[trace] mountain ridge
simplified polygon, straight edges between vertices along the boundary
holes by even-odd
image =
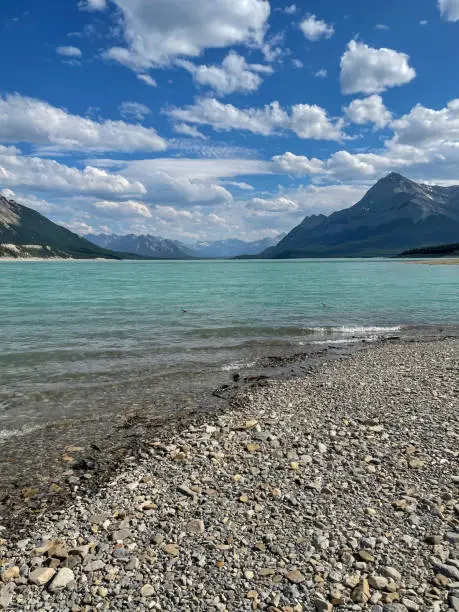
[[[261,258],[334,257],[362,257],[395,255],[405,250],[436,244],[456,242],[459,235],[459,186],[444,187],[421,184],[394,172],[379,180],[364,196],[360,201],[348,208],[337,211],[328,216],[318,215],[307,217],[273,248],[268,249],[261,254]]]

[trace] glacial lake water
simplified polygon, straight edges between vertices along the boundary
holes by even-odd
[[[459,323],[459,266],[410,265],[396,260],[331,260],[252,261],[120,262],[89,261],[85,262],[0,262],[0,444],[67,419],[83,422],[134,408],[159,414],[190,408],[197,393],[230,378],[232,373],[264,356],[297,352],[307,344],[352,343],[414,327],[453,326]]]

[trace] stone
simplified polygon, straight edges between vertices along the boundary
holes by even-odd
[[[199,519],[193,519],[187,523],[187,529],[188,533],[195,534],[201,534],[205,532],[205,526],[203,521]]]
[[[8,568],[2,573],[1,578],[4,583],[6,583],[19,577],[20,573],[20,570],[18,566],[13,566]]]
[[[391,579],[396,582],[400,582],[402,578],[402,577],[399,571],[394,568],[390,566],[387,566],[383,568],[382,572],[384,576]]]
[[[250,570],[246,570],[244,573],[245,578],[249,580],[252,580],[254,577],[254,572]]]
[[[459,612],[459,596],[451,595],[449,598],[449,603],[452,608],[455,612]]]
[[[252,453],[259,452],[261,448],[259,444],[255,443],[250,443],[246,445],[246,450],[250,453]]]
[[[103,587],[98,587],[97,592],[98,595],[104,598],[107,597],[108,593],[109,592],[107,588]]]
[[[401,601],[401,602],[406,608],[409,612],[418,612],[420,609],[419,605],[415,602],[409,599],[405,598],[404,597]]]
[[[112,534],[112,540],[115,542],[121,542],[130,538],[131,537],[131,533],[129,529],[120,529],[122,530],[114,531]]]
[[[14,593],[14,585],[11,581],[3,587],[0,591],[0,609],[8,609],[11,603]]]
[[[150,584],[145,584],[141,589],[141,596],[144,597],[149,597],[153,596],[155,592],[154,587]]]
[[[443,575],[452,580],[459,581],[459,568],[452,565],[438,563],[434,565],[434,570],[435,572]]]
[[[293,570],[285,574],[285,576],[291,583],[295,584],[299,584],[305,581],[306,579],[302,573],[298,570]]]
[[[178,544],[170,543],[172,544],[168,544],[163,547],[164,552],[169,555],[174,557],[178,557],[179,555],[179,548]]]
[[[90,523],[95,525],[102,526],[105,522],[111,518],[110,514],[108,513],[98,513],[100,514],[95,514],[91,516],[90,515],[89,521]]]
[[[332,612],[333,608],[332,604],[320,598],[316,598],[314,601],[315,608],[316,612]]]
[[[56,570],[52,568],[38,567],[29,574],[29,581],[38,586],[42,586],[48,583],[56,574]]]
[[[83,569],[84,569],[85,572],[91,572],[98,571],[104,569],[106,565],[103,561],[99,560],[94,560],[96,561],[91,561],[85,565]]]
[[[369,576],[368,581],[371,587],[376,588],[374,589],[382,590],[386,588],[388,584],[388,579],[383,576],[379,576],[375,575],[377,576]]]
[[[425,463],[426,462],[419,459],[413,459],[409,461],[409,467],[413,469],[419,469],[423,467],[424,467]]]
[[[177,491],[186,496],[190,498],[195,498],[196,494],[185,484],[184,484],[177,486]]]
[[[67,557],[63,563],[63,567],[66,567],[70,569],[73,569],[82,563],[82,558],[78,555],[69,555],[69,557]]]
[[[358,553],[358,556],[364,561],[370,563],[374,562],[375,560],[374,556],[368,551],[364,550],[360,550]]]
[[[363,603],[363,604],[367,603],[370,598],[370,593],[369,584],[366,578],[361,578],[359,583],[353,590],[351,595],[352,599],[355,603]]]
[[[57,574],[54,578],[49,587],[50,592],[54,592],[59,591],[64,589],[73,581],[75,577],[73,571],[67,567],[59,569]]]
[[[442,540],[442,537],[438,535],[430,535],[425,537],[425,542],[430,545],[437,545],[441,544]]]

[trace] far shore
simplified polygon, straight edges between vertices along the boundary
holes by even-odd
[[[413,264],[434,265],[459,265],[459,256],[458,258],[436,259],[414,260],[403,261],[403,263]]]

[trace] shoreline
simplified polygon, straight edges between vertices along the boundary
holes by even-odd
[[[338,595],[355,607],[358,585],[377,603],[389,603],[389,593],[397,593],[402,610],[429,609],[422,606],[439,601],[438,610],[447,610],[448,589],[444,585],[432,593],[429,559],[435,552],[424,537],[438,537],[443,549],[437,565],[457,566],[448,564],[451,544],[445,535],[456,528],[453,503],[459,504],[450,472],[457,457],[457,380],[458,340],[446,339],[427,342],[386,341],[372,344],[342,360],[330,360],[314,368],[312,375],[253,381],[258,387],[239,389],[227,400],[228,389],[220,390],[230,406],[217,412],[196,414],[156,427],[151,438],[127,451],[121,471],[90,492],[75,482],[74,499],[66,508],[47,514],[15,532],[13,540],[6,540],[8,565],[30,567],[30,551],[43,536],[62,539],[66,547],[85,548],[93,540],[98,544],[74,555],[80,559],[73,569],[74,586],[51,595],[50,602],[71,608],[89,599],[94,606],[109,597],[113,610],[129,602],[141,611],[173,601],[177,609],[200,610],[200,597],[210,609],[247,609],[257,600],[259,608],[290,606],[299,610],[330,610]],[[24,576],[7,584],[13,603],[33,610],[45,593]],[[367,576],[384,570],[382,565],[398,567],[395,591],[366,585]],[[217,588],[221,581],[231,582],[233,596],[221,599]],[[109,574],[127,576],[118,591]],[[335,506],[337,523],[347,522],[337,531],[328,511]],[[422,581],[414,571],[410,558],[423,565]],[[336,550],[331,541],[341,533],[349,535]],[[46,551],[37,556],[38,567],[48,564]],[[433,511],[437,497],[445,500],[440,514]],[[344,570],[358,579],[352,588]],[[65,557],[55,566],[59,569],[66,565]],[[196,588],[203,580],[206,594]],[[413,599],[418,608],[404,605]],[[410,576],[400,571],[410,565]],[[17,540],[29,540],[17,549]],[[357,504],[350,515],[347,505]],[[330,576],[341,573],[340,581]],[[227,593],[223,582],[219,591]]]
[[[75,486],[90,495],[122,469],[127,457],[133,452],[139,453],[158,432],[164,430],[171,435],[194,421],[199,422],[210,414],[220,414],[232,410],[245,390],[262,387],[278,380],[293,380],[311,375],[325,364],[347,358],[358,352],[370,350],[379,345],[429,341],[447,337],[459,338],[459,326],[394,327],[393,332],[385,331],[368,338],[350,338],[344,343],[331,340],[307,343],[297,351],[258,358],[243,369],[222,371],[220,377],[207,390],[196,393],[190,390],[190,401],[186,409],[173,409],[173,400],[165,414],[141,408],[126,408],[116,412],[97,414],[87,420],[65,420],[21,432],[17,435],[5,436],[0,442],[0,453],[4,466],[1,477],[0,524],[11,528],[29,527],[44,514],[64,509],[75,498]],[[106,433],[103,439],[100,434],[102,430]],[[30,449],[25,456],[23,448]]]

